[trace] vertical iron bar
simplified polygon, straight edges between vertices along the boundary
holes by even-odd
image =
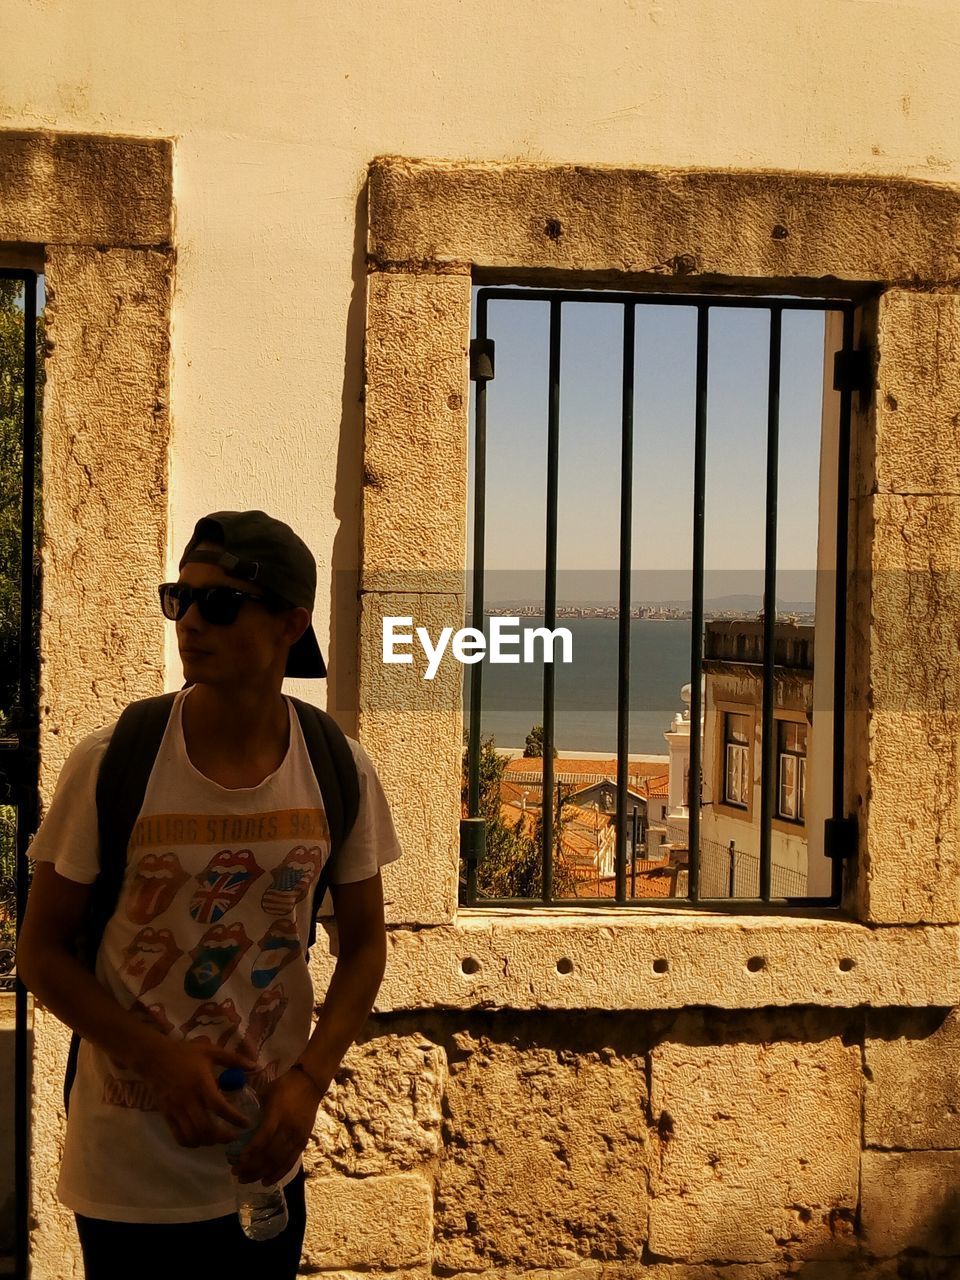
[[[778,452],[782,334],[782,313],[780,308],[773,306],[770,313],[767,423],[765,558],[765,574],[763,604],[763,682],[761,724],[761,777],[759,897],[769,903],[771,895],[772,853],[771,849],[775,783],[774,730],[777,551]]]
[[[553,298],[550,303],[548,439],[547,450],[546,538],[544,626],[548,632],[555,629],[556,619],[559,456],[561,302]],[[545,662],[543,685],[543,759],[542,784],[543,902],[549,903],[553,894],[554,795],[555,791],[553,751],[554,739],[555,672],[553,662]]]
[[[24,329],[20,597],[18,753],[21,761],[16,783],[16,931],[19,936],[27,899],[28,864],[26,850],[37,823],[36,770],[37,727],[33,682],[35,660],[34,613],[34,560],[37,340],[37,275],[32,273],[24,275]],[[14,1156],[16,1273],[25,1280],[28,1269],[29,1237],[29,1166],[27,992],[18,975],[15,986],[15,1005]]]
[[[732,900],[736,895],[736,853],[735,840],[729,841],[728,895]]]
[[[472,626],[483,630],[485,550],[486,422],[487,380],[478,378],[475,384],[474,515],[472,606]],[[470,720],[468,750],[468,817],[480,817],[480,763],[481,739],[482,663],[473,663],[470,668]],[[471,857],[467,869],[467,903],[473,906],[477,900],[477,860]],[[488,306],[487,297],[480,295],[477,307],[477,336],[482,340],[487,338]]]
[[[634,422],[634,385],[636,304],[626,304],[623,309],[622,402],[620,514],[619,614],[618,687],[617,699],[618,715],[616,824],[616,901],[621,904],[626,901],[626,809],[629,756],[630,636],[631,577]],[[634,825],[634,845],[631,855],[631,867],[635,865],[636,854]],[[635,894],[635,869],[632,878]]]
[[[850,461],[853,390],[847,385],[840,393],[837,483],[835,613],[834,620],[833,760],[832,815],[836,818],[843,818],[845,806],[844,785],[846,656],[847,582]],[[833,858],[831,895],[834,905],[841,904],[843,885],[843,858]],[[852,306],[844,309],[842,340],[844,353],[854,349],[854,312]]]
[[[636,868],[638,836],[638,811],[635,806],[631,812],[632,838],[631,861],[631,897],[636,898]]]
[[[700,783],[702,763],[701,725],[702,703],[704,560],[706,465],[707,385],[708,363],[709,312],[707,303],[697,307],[697,336],[693,532],[693,573],[692,592],[690,754],[688,778],[688,895],[695,903],[699,898],[699,875]]]

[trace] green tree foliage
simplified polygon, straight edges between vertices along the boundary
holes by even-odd
[[[10,806],[0,805],[0,901],[3,897],[3,887],[5,882],[13,880],[15,869],[15,810]],[[0,921],[2,921],[3,909],[0,905]]]
[[[544,727],[541,723],[532,727],[525,740],[524,758],[542,758],[544,754]],[[553,755],[555,760],[558,756],[557,749],[553,748]]]
[[[537,899],[542,897],[543,887],[543,845],[542,816],[538,813],[531,833],[525,830],[525,817],[521,813],[513,823],[504,820],[501,798],[503,776],[508,764],[508,758],[497,754],[493,737],[481,741],[479,764],[480,799],[479,813],[486,821],[486,841],[484,855],[477,868],[477,892],[479,898],[508,898]],[[566,818],[558,799],[554,817],[553,895],[557,897],[574,895],[574,880],[562,854],[562,841]],[[468,753],[465,748],[463,757],[462,800],[465,813],[468,797]]]
[[[23,346],[24,312],[19,301],[23,289],[17,281],[0,280],[0,735],[9,731],[9,713],[17,697],[20,608],[20,584],[22,480]],[[39,521],[40,434],[38,429],[35,459],[38,489],[35,499]],[[37,395],[38,415],[43,381],[42,359],[37,360]],[[42,350],[43,318],[38,320],[38,350]]]
[[[16,934],[15,918],[16,912],[15,863],[16,856],[15,845],[15,811],[12,807],[0,805],[0,974],[6,974],[13,966],[13,952]]]
[[[16,281],[0,280],[0,737],[13,732],[10,713],[19,693],[20,569],[21,558],[22,454],[24,315],[21,300],[23,287]],[[0,786],[0,973],[12,964],[16,811],[3,801],[9,798]],[[38,429],[36,450],[37,490],[35,501],[39,521],[39,474],[40,454]],[[39,408],[43,376],[42,361],[38,359],[37,380],[37,403]],[[39,574],[34,575],[38,593],[34,601],[34,616],[39,613]],[[42,349],[43,321],[38,319],[38,351]]]

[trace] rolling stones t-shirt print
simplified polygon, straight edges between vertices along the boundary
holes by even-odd
[[[249,1082],[260,1089],[292,1064],[310,1037],[313,994],[305,953],[315,885],[331,846],[322,798],[295,712],[290,704],[290,746],[282,765],[256,788],[227,790],[198,772],[187,757],[180,718],[185,690],[176,700],[131,839],[121,899],[103,937],[96,976],[124,1006],[167,1035],[245,1050],[258,1064]],[[232,1184],[222,1147],[183,1148],[176,1144],[144,1081],[89,1043],[81,1042],[58,1192],[62,1202],[81,1214],[130,1221],[185,1222],[228,1214],[234,1207]],[[383,807],[376,823],[379,849],[363,846],[372,833],[369,814],[344,847],[334,877],[342,881],[362,879],[399,854],[382,791],[361,771],[361,799]]]

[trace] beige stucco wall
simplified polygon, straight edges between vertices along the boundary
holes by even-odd
[[[781,169],[955,180],[960,174],[960,146],[954,126],[960,101],[953,61],[960,19],[952,0],[812,0],[801,7],[758,0],[495,0],[477,9],[448,0],[323,4],[292,0],[241,9],[226,0],[171,0],[133,23],[126,0],[7,0],[2,15],[4,57],[0,126],[174,138],[178,260],[173,335],[170,548],[182,546],[197,515],[230,502],[264,505],[289,517],[320,553],[319,634],[328,632],[335,568],[348,576],[357,563],[364,282],[362,194],[369,159],[379,154],[646,166]],[[349,715],[355,700],[353,621],[338,601],[331,697]]]
[[[541,1270],[691,1280],[895,1275],[905,1249],[960,1255],[948,1187],[960,1167],[956,1115],[958,966],[955,736],[942,673],[952,671],[957,531],[953,453],[958,399],[956,299],[945,293],[960,275],[956,50],[960,17],[952,0],[823,0],[800,7],[757,0],[637,0],[323,5],[164,4],[134,23],[123,0],[10,0],[4,7],[0,129],[170,139],[175,220],[139,239],[105,222],[77,231],[39,160],[32,235],[3,222],[11,192],[0,185],[0,237],[46,242],[63,346],[51,356],[49,471],[61,500],[47,561],[57,581],[105,581],[116,564],[83,548],[77,530],[129,514],[78,500],[85,465],[109,489],[112,439],[146,442],[150,464],[132,469],[137,508],[150,514],[137,563],[160,572],[205,509],[262,504],[301,528],[321,559],[317,630],[333,651],[329,700],[348,727],[357,721],[394,794],[408,857],[390,872],[391,964],[374,1019],[326,1102],[308,1158],[312,1212],[306,1270],[508,1275]],[[378,674],[373,634],[388,591],[416,593],[424,615],[454,618],[461,602],[446,574],[462,545],[467,315],[471,266],[623,278],[761,278],[893,283],[870,319],[879,358],[852,503],[865,604],[856,620],[857,755],[850,763],[850,797],[860,797],[861,863],[847,903],[863,924],[696,919],[684,912],[640,918],[456,918],[457,690],[437,681],[430,706],[400,709]],[[125,625],[94,649],[99,684],[75,663],[76,601],[51,602],[46,619],[47,785],[70,740],[126,697],[180,677],[131,575],[124,583]],[[70,1222],[53,1204],[62,1036],[41,1012],[35,1028],[43,1066],[35,1110],[35,1277],[78,1275]],[[368,164],[383,154],[482,162],[465,189],[459,165],[378,167],[367,195]],[[857,187],[806,178],[770,183],[766,170],[876,178]],[[926,655],[930,685],[910,683],[909,659]],[[904,769],[917,781],[903,841]],[[442,458],[450,483],[438,489],[430,458]],[[71,394],[96,411],[70,413]],[[545,238],[544,216],[564,230]]]

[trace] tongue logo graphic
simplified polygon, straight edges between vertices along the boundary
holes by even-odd
[[[180,1030],[185,1040],[205,1040],[224,1048],[239,1027],[241,1019],[233,1001],[227,999],[219,1003],[207,1002],[200,1005],[189,1019],[181,1025]]]
[[[187,995],[195,999],[209,1000],[234,971],[242,957],[252,944],[240,922],[228,926],[217,925],[206,931],[190,955],[192,962],[184,977],[184,989]]]
[[[259,989],[267,988],[280,971],[300,954],[301,949],[298,931],[294,922],[288,919],[275,922],[260,941],[260,951],[253,964],[252,973],[252,984]]]
[[[215,923],[241,901],[253,883],[264,874],[249,848],[239,851],[223,850],[217,853],[204,870],[195,877],[198,887],[191,898],[189,912],[192,918],[199,923]]]
[[[259,1058],[260,1051],[273,1034],[277,1027],[288,1004],[288,998],[282,984],[277,984],[259,996],[252,1010],[242,1045],[254,1058]]]
[[[128,988],[137,997],[161,983],[174,963],[182,955],[171,930],[146,927],[139,931],[123,950],[124,960],[119,972]]]
[[[301,845],[291,850],[282,863],[273,872],[271,885],[264,891],[261,904],[265,913],[274,916],[283,916],[291,914],[299,903],[306,897],[323,864],[326,851],[319,846],[309,848]]]
[[[163,1034],[167,1034],[172,1030],[174,1025],[167,1016],[164,1006],[158,1002],[148,1006],[138,999],[130,1008],[130,1012],[146,1025],[150,1026],[155,1029],[159,1027]]]
[[[140,859],[131,878],[127,900],[127,914],[132,921],[139,924],[148,924],[168,909],[181,886],[188,878],[175,853],[148,853]]]

